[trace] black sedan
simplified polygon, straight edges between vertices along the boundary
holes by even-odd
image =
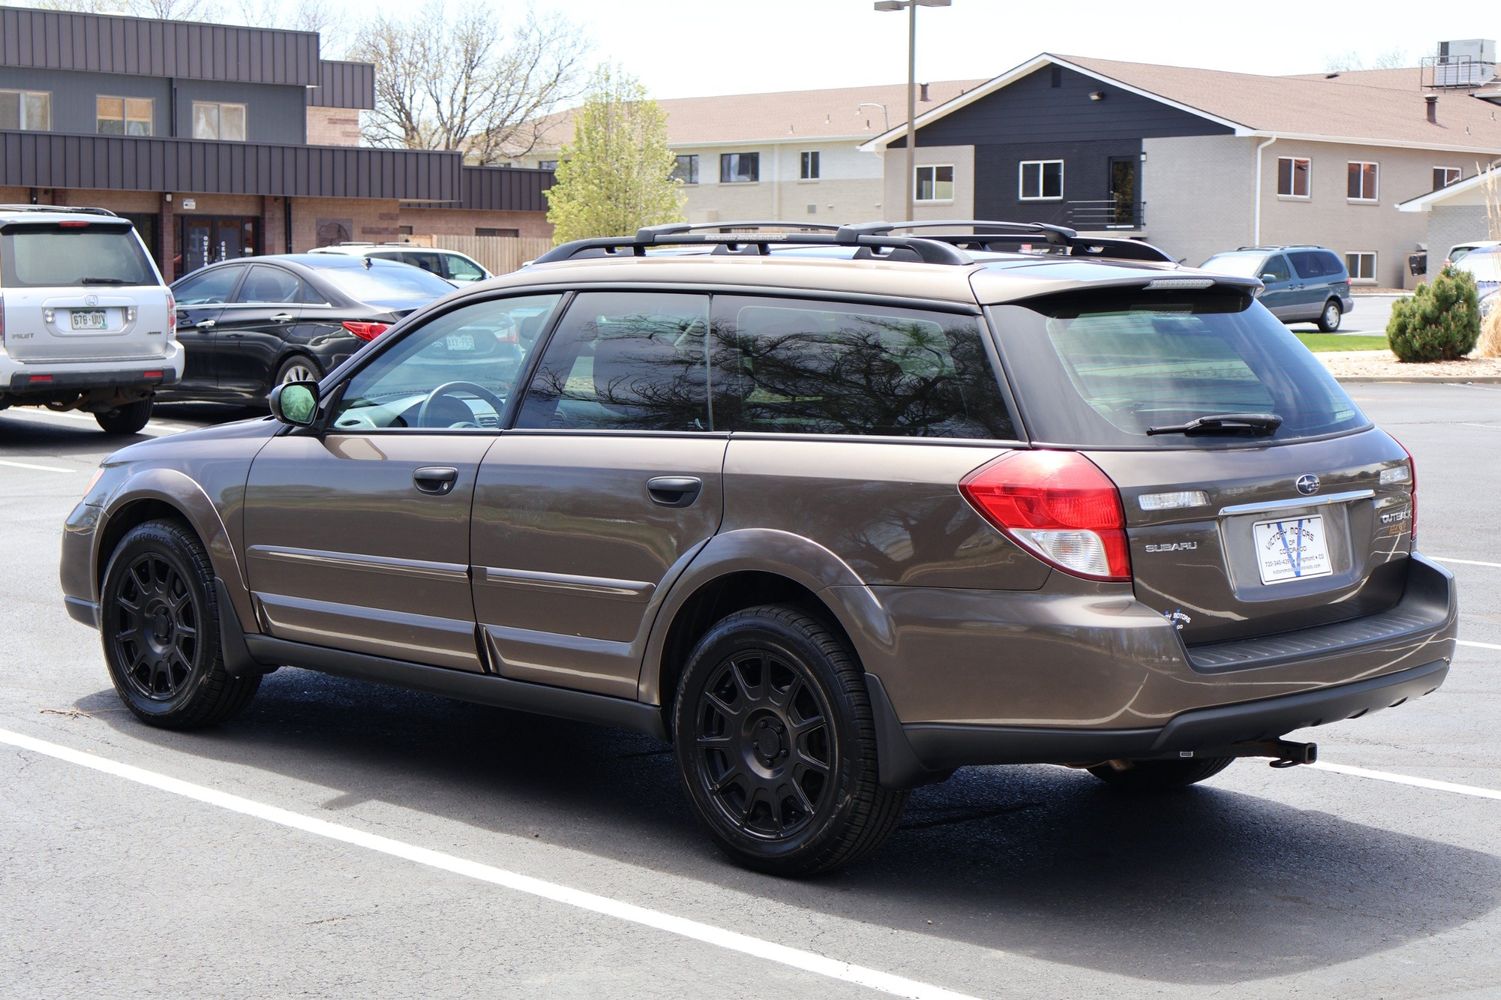
[[[195,271],[171,285],[177,304],[178,336],[185,349],[185,370],[181,382],[158,394],[158,399],[260,403],[274,385],[287,381],[319,379],[406,314],[455,289],[447,280],[407,264],[374,259],[320,254],[266,256],[221,262]]]

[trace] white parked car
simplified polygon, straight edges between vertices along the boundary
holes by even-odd
[[[493,276],[481,264],[466,255],[452,250],[417,246],[409,243],[342,243],[315,249],[309,252],[338,254],[396,261],[419,267],[457,284],[477,282]]]
[[[154,392],[181,379],[185,354],[176,337],[176,311],[173,296],[131,223],[104,209],[0,204],[0,406],[41,405],[92,412],[103,430],[113,434],[133,434],[148,423]]]

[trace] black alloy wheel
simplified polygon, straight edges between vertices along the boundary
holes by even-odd
[[[762,606],[733,614],[712,627],[692,652],[676,699],[674,733],[679,769],[697,814],[718,844],[737,864],[774,874],[794,876],[814,874],[849,862],[879,847],[895,826],[907,793],[881,788],[876,777],[874,726],[862,672],[842,638],[817,619],[791,606]]]
[[[260,676],[234,677],[224,669],[219,640],[219,622],[210,562],[197,538],[181,523],[160,519],[139,525],[127,533],[111,557],[101,589],[100,627],[108,669],[119,697],[136,716],[156,726],[183,729],[218,723],[240,711],[258,689]]]

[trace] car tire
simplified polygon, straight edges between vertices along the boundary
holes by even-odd
[[[318,381],[322,379],[323,373],[317,363],[311,358],[301,354],[294,354],[285,359],[277,370],[273,386],[284,384],[291,381]]]
[[[153,408],[153,400],[149,397],[111,410],[96,413],[95,417],[100,427],[107,435],[132,435],[137,433],[149,422]]]
[[[1131,792],[1161,792],[1184,788],[1218,774],[1236,760],[1231,757],[1207,757],[1166,760],[1151,760],[1127,762],[1130,766],[1123,768],[1107,763],[1088,768],[1090,773],[1113,788]]]
[[[247,705],[260,685],[261,676],[235,677],[226,672],[223,660],[213,570],[201,543],[181,522],[155,519],[130,529],[111,555],[101,590],[100,627],[106,662],[114,687],[127,708],[141,720],[156,727],[183,730],[213,725],[233,717]]]
[[[1338,330],[1342,320],[1342,309],[1337,299],[1330,299],[1325,305],[1317,321],[1319,328],[1324,332],[1334,332]]]
[[[771,604],[736,612],[713,625],[690,652],[673,711],[675,752],[680,774],[697,816],[721,850],[743,867],[780,876],[808,876],[846,864],[878,848],[895,828],[908,793],[882,787],[878,782],[875,727],[863,672],[845,640],[818,619],[797,608]]]

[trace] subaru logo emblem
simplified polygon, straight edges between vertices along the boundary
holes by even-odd
[[[1321,484],[1319,479],[1316,475],[1310,474],[1306,474],[1301,476],[1296,480],[1295,485],[1298,492],[1303,495],[1308,496],[1314,495],[1319,491]]]

